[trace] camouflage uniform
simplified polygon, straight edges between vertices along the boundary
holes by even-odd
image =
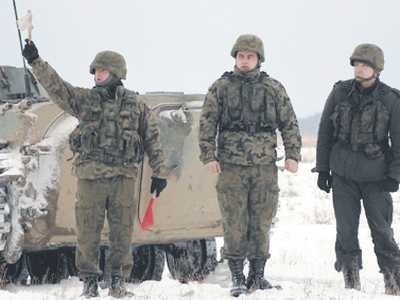
[[[144,151],[148,154],[150,163],[155,177],[165,177],[164,158],[159,139],[159,133],[156,121],[147,106],[137,98],[137,93],[126,89],[121,85],[117,85],[114,97],[105,88],[97,86],[91,89],[74,87],[63,80],[49,64],[38,57],[31,64],[33,71],[52,99],[59,107],[79,120],[79,125],[70,136],[70,143],[72,151],[77,154],[74,161],[74,171],[78,179],[76,213],[78,248],[76,261],[81,277],[100,275],[99,262],[99,246],[101,232],[104,224],[105,210],[110,228],[110,247],[111,275],[122,276],[121,266],[131,259],[130,247],[133,230],[133,219],[137,205],[134,203],[135,181],[139,164],[142,160]],[[93,74],[95,68],[104,66],[119,78],[123,79],[126,75],[126,68],[109,68],[110,62],[105,60],[118,54],[108,50],[97,56],[91,66],[90,70]],[[117,62],[111,62],[111,66],[116,66]]]
[[[276,153],[277,142],[276,129],[280,130],[283,140],[287,159],[300,160],[301,141],[297,121],[290,101],[282,84],[260,71],[259,67],[245,73],[236,68],[233,72],[227,72],[211,86],[205,100],[200,121],[199,144],[201,152],[200,159],[205,164],[211,161],[218,161],[222,169],[218,179],[217,188],[219,205],[222,213],[224,234],[224,256],[229,259],[260,259],[264,261],[269,257],[269,230],[277,207],[278,199],[277,169],[275,163],[277,158]],[[260,62],[264,61],[262,42],[256,37],[252,35],[245,35],[240,37],[232,50],[232,56],[236,57],[236,51],[252,51],[258,53]]]
[[[384,273],[395,273],[400,271],[400,251],[394,239],[391,227],[393,208],[392,199],[390,193],[384,189],[385,180],[400,181],[400,92],[381,82],[378,76],[374,85],[366,89],[362,89],[356,80],[339,81],[334,87],[327,100],[321,117],[318,135],[316,168],[319,173],[333,172],[333,201],[336,219],[337,233],[335,248],[336,252],[335,270],[344,272],[346,287],[360,289],[358,270],[362,267],[361,258],[361,251],[358,240],[358,229],[362,198],[364,207],[374,244],[374,248],[380,269]],[[351,64],[357,61],[366,63],[375,69],[378,73],[383,70],[383,53],[376,45],[362,44],[356,48],[351,58]]]

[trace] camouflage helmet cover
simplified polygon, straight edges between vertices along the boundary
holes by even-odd
[[[384,68],[384,54],[381,48],[380,49],[377,45],[371,44],[360,44],[354,49],[353,53],[350,58],[350,63],[353,67],[355,61],[359,61],[367,63],[369,65],[378,72],[381,72]]]
[[[265,60],[263,43],[261,39],[255,35],[249,34],[243,34],[245,35],[240,35],[237,39],[231,51],[231,56],[235,58],[238,51],[250,51],[254,52],[258,54],[260,59],[260,62],[264,62]]]
[[[107,50],[98,53],[95,57],[93,61],[90,65],[90,74],[94,74],[96,68],[103,68],[107,70],[115,75],[121,79],[126,79],[127,69],[126,63],[124,57],[120,54],[116,52]]]

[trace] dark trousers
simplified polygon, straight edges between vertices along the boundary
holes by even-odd
[[[388,268],[400,268],[400,252],[393,236],[393,231],[391,227],[393,211],[393,205],[391,195],[387,192],[381,190],[378,182],[358,182],[333,174],[333,202],[336,221],[336,229],[337,233],[335,247],[337,261],[335,267],[339,272],[343,266],[357,259],[361,269],[361,251],[358,239],[358,231],[361,208],[361,199],[364,208],[374,245],[374,249],[380,269],[384,270]]]

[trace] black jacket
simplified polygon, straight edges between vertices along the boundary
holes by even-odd
[[[330,171],[346,178],[361,182],[382,180],[386,177],[390,177],[400,182],[400,91],[394,89],[379,81],[374,89],[366,93],[360,91],[355,80],[348,80],[346,81],[340,81],[335,84],[326,102],[320,121],[318,135],[316,169],[318,172],[325,171]],[[336,106],[342,101],[351,101],[356,107],[367,101],[380,101],[389,113],[389,119],[387,128],[388,140],[388,144],[384,151],[384,155],[377,158],[370,158],[362,151],[354,149],[350,142],[339,141],[334,135],[334,127],[332,116]]]

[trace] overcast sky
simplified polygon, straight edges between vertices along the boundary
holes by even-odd
[[[334,82],[352,77],[352,69],[349,65],[349,56],[357,44],[366,42],[378,44],[385,52],[386,65],[381,78],[389,85],[400,88],[400,0],[284,0],[264,1],[248,0],[244,1],[228,0],[125,0],[67,0],[16,0],[20,17],[29,9],[33,11],[33,39],[38,47],[40,55],[54,67],[64,79],[77,86],[93,86],[93,78],[88,72],[90,63],[97,52],[107,49],[118,51],[125,56],[128,66],[128,77],[124,85],[143,94],[147,91],[183,91],[187,93],[205,93],[212,82],[224,72],[233,68],[234,60],[230,56],[231,47],[239,34],[254,33],[263,39],[266,53],[266,62],[262,65],[265,71],[284,84],[299,118],[320,112]],[[1,36],[0,65],[20,66],[22,62],[11,0],[0,0],[0,28]]]

